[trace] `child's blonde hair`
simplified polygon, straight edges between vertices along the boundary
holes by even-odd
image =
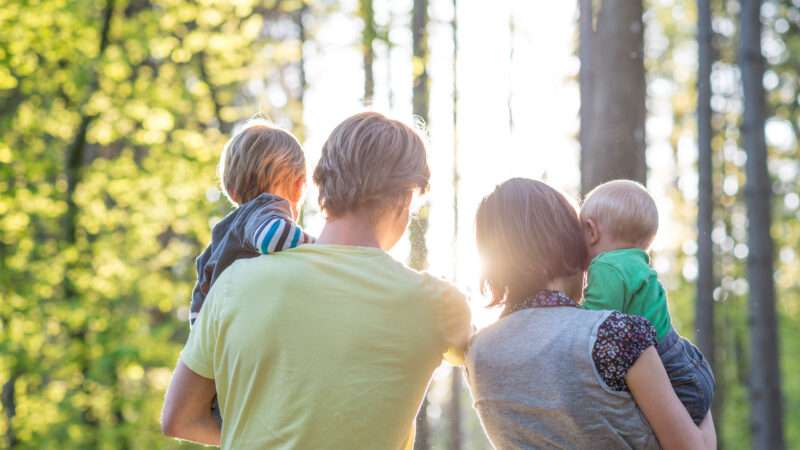
[[[645,248],[649,247],[657,232],[659,222],[658,211],[654,200],[644,186],[634,181],[628,180],[613,180],[600,185],[593,189],[586,197],[581,208],[580,215],[582,222],[591,219],[610,233],[612,239]]]
[[[256,118],[248,121],[242,128],[234,134],[225,146],[220,160],[219,173],[223,192],[233,204],[246,203],[262,193],[269,192],[293,182],[299,177],[305,177],[306,169],[305,157],[302,148],[297,140],[290,132],[275,126],[267,120]]]

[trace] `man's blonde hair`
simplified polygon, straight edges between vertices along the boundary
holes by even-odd
[[[390,119],[376,112],[364,112],[350,117],[335,128],[323,146],[320,160],[312,177],[319,188],[319,206],[332,218],[364,208],[377,210],[390,205],[397,199],[415,189],[424,191],[428,188],[430,172],[427,162],[425,143],[419,133],[413,128],[399,121]]]
[[[595,221],[598,225],[609,231],[613,239],[643,247],[649,247],[657,232],[659,221],[657,208],[654,200],[644,186],[634,181],[626,180],[613,180],[600,185],[593,189],[585,198],[580,213],[582,221],[590,219]]]
[[[290,132],[275,126],[267,120],[256,118],[247,122],[242,129],[235,133],[225,146],[220,161],[219,172],[223,191],[233,204],[244,204],[264,192],[272,192],[276,189],[294,181],[299,177],[305,177],[306,163],[302,148],[297,140]]]

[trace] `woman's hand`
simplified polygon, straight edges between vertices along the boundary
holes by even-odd
[[[687,411],[673,390],[655,347],[650,347],[642,353],[640,357],[628,371],[625,380],[636,402],[651,426],[660,444],[665,450],[690,449],[716,449],[716,436],[713,424],[713,420],[710,413],[699,427],[695,425]]]

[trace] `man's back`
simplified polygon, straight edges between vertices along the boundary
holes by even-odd
[[[406,268],[379,249],[366,247],[311,245],[269,256],[239,261],[224,272],[212,290],[181,358],[197,374],[215,379],[223,418],[222,448],[245,449],[343,449],[362,448],[393,449],[409,447],[413,439],[413,421],[429,379],[447,349],[449,336],[469,326],[469,314],[461,294],[444,283]]]

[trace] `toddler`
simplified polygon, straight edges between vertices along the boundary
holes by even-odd
[[[588,279],[584,294],[583,307],[594,310],[614,310],[647,318],[657,330],[657,349],[677,396],[686,407],[695,423],[700,424],[709,411],[715,388],[715,380],[709,364],[697,348],[673,329],[667,303],[666,293],[649,261],[648,251],[658,229],[658,213],[654,200],[640,183],[626,180],[616,180],[602,184],[590,192],[583,203],[580,214],[591,262],[588,269]]]
[[[298,204],[303,196],[306,180],[306,170],[304,153],[299,143],[289,132],[273,126],[263,119],[253,119],[231,138],[224,148],[220,163],[220,175],[223,191],[236,208],[212,228],[212,241],[197,259],[197,282],[193,290],[190,313],[190,326],[194,324],[210,288],[222,272],[237,259],[254,257],[296,247],[314,241],[295,223],[298,213]]]

